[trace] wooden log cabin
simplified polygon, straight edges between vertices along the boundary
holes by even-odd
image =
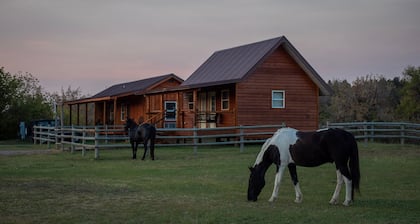
[[[162,94],[157,97],[147,97],[146,93],[154,91],[158,91],[163,92],[167,89],[171,89],[180,85],[184,80],[173,74],[168,74],[146,79],[123,83],[114,85],[102,91],[91,97],[79,100],[69,101],[65,103],[70,107],[70,124],[75,125],[123,125],[127,117],[132,118],[139,122],[149,121],[150,122],[158,122],[163,116],[162,114],[163,110],[162,106],[166,100],[173,102],[178,100],[178,93],[166,94]],[[86,112],[81,116],[80,111]],[[72,111],[76,112],[75,116]],[[80,119],[82,116],[85,119]],[[91,107],[90,111],[87,110]],[[94,105],[89,107],[88,105]]]
[[[195,126],[204,128],[226,126],[282,124],[300,129],[309,130],[317,129],[319,120],[319,95],[329,95],[331,91],[329,87],[325,82],[286,38],[283,36],[276,38],[223,50],[214,53],[187,79],[180,86],[186,88],[183,99],[190,99],[184,104],[183,111],[189,111],[183,116],[187,127]]]
[[[150,79],[158,82],[150,86],[139,88],[133,91],[117,95],[107,94],[107,89],[89,99],[67,103],[71,105],[95,101],[95,118],[107,124],[121,124],[122,118],[126,115],[133,118],[139,117],[156,124],[160,128],[189,128],[193,127],[204,128],[222,127],[246,125],[268,125],[284,123],[288,126],[304,130],[318,129],[319,115],[319,96],[331,94],[330,88],[325,82],[296,49],[285,37],[280,37],[249,44],[218,51],[214,53],[188,78],[184,81],[175,75],[161,76]],[[144,80],[140,80],[131,84],[144,84]],[[112,93],[112,88],[119,88],[126,83],[109,88]],[[124,115],[124,108],[129,106],[128,113]]]

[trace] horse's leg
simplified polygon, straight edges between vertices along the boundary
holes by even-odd
[[[346,191],[345,202],[344,200],[343,205],[348,206],[352,203],[352,180],[348,178],[345,176],[344,175],[344,180],[346,187]]]
[[[154,160],[154,148],[155,150],[154,146],[155,142],[154,144],[154,139],[150,139],[150,149],[151,159]]]
[[[298,180],[296,168],[296,164],[292,163],[291,162],[288,166],[289,172],[294,185],[296,198],[295,201],[297,203],[301,203],[303,199],[303,195],[300,189],[299,183]]]
[[[338,200],[340,192],[343,182],[343,177],[339,169],[337,169],[336,172],[337,178],[337,182],[335,190],[333,195],[329,203],[332,204],[338,204]]]
[[[136,143],[135,141],[131,143],[132,147],[132,159],[136,159],[137,145],[137,141]]]
[[[148,143],[147,145],[148,140],[146,139],[144,139],[144,153],[142,159],[143,161],[145,158],[147,150],[147,147]]]
[[[341,173],[343,176],[344,182],[346,187],[346,191],[345,200],[343,203],[343,205],[348,206],[352,203],[352,182],[350,172],[347,166],[345,164],[344,166],[340,166],[339,169]]]
[[[278,197],[278,193],[280,185],[283,175],[284,171],[286,166],[284,165],[280,165],[275,176],[275,180],[274,187],[271,198],[270,197],[269,202],[274,202]]]

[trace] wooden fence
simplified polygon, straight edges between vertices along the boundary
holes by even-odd
[[[381,141],[386,142],[400,142],[400,144],[404,144],[407,142],[416,144],[420,144],[420,124],[409,123],[399,122],[352,122],[350,123],[327,123],[326,128],[341,128],[353,133],[356,139],[361,140],[365,142]]]
[[[246,144],[254,143],[262,143],[274,133],[278,129],[286,125],[282,125],[246,126],[214,128],[188,128],[158,129],[157,143],[156,147],[171,146],[192,146],[195,154],[199,146],[220,145],[238,145],[242,153]],[[92,126],[88,127],[84,126],[79,127],[75,126],[69,127],[56,127],[34,126],[34,144],[39,143],[55,144],[57,148],[61,147],[64,150],[67,145],[73,153],[76,150],[81,150],[84,156],[86,149],[95,149],[95,158],[99,158],[99,149],[114,148],[125,148],[129,147],[129,139],[122,126]],[[352,123],[329,123],[323,128],[342,128],[354,134],[356,139],[366,142],[380,139],[387,142],[398,141],[402,144],[408,143],[420,144],[420,124],[393,122],[354,122]]]
[[[254,143],[262,143],[273,134],[276,130],[286,126],[282,125],[245,126],[231,127],[209,128],[185,128],[157,129],[158,134],[156,147],[171,146],[192,146],[195,154],[199,146],[222,145],[238,145],[242,153],[246,144]],[[64,150],[67,145],[73,153],[76,150],[81,150],[83,156],[87,149],[95,149],[95,158],[99,158],[99,149],[114,148],[125,148],[129,147],[129,138],[124,130],[122,126],[84,126],[58,127],[34,126],[34,144],[40,144],[47,143],[49,148],[51,144],[55,144],[57,149],[60,147]]]

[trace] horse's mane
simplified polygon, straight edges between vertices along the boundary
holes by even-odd
[[[256,160],[254,164],[254,167],[262,161],[263,159],[264,154],[270,144],[271,140],[271,138],[268,138],[263,145],[258,155],[257,156]]]
[[[286,137],[288,142],[290,140],[297,137],[295,135],[295,134],[297,130],[292,128],[286,127],[287,128],[282,128],[277,130],[273,135],[272,137],[267,139],[263,145],[261,149],[261,150],[257,156],[254,166],[260,163],[263,159],[264,154],[267,149],[268,149],[270,145],[275,145],[279,147],[280,147],[281,144],[285,144],[281,141]],[[288,136],[292,134],[295,136]],[[282,147],[286,147],[288,146],[284,146]],[[290,143],[285,143],[288,144]]]

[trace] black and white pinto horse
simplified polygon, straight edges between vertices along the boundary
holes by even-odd
[[[278,198],[278,192],[285,168],[288,167],[291,178],[293,182],[296,196],[295,203],[302,203],[303,197],[299,184],[296,170],[296,166],[315,167],[328,162],[335,163],[337,179],[337,184],[335,190],[329,204],[338,204],[340,190],[344,180],[346,191],[345,199],[343,205],[347,206],[351,204],[353,200],[354,190],[359,190],[360,174],[358,152],[357,142],[352,134],[340,129],[324,129],[313,132],[304,132],[291,128],[281,128],[269,139],[264,144],[256,159],[254,166],[249,168],[251,172],[249,181],[248,192],[248,201],[256,201],[261,191],[265,184],[265,174],[269,167],[274,163],[277,168],[273,192],[269,201],[272,202]]]
[[[127,118],[124,128],[128,133],[130,139],[130,143],[132,148],[132,158],[136,160],[137,148],[139,143],[143,142],[144,148],[144,153],[142,159],[143,161],[145,158],[148,147],[149,144],[150,146],[150,155],[152,160],[154,160],[154,149],[156,134],[156,128],[152,125],[148,123],[144,123],[140,125],[137,125],[137,124],[133,119],[129,118]]]

